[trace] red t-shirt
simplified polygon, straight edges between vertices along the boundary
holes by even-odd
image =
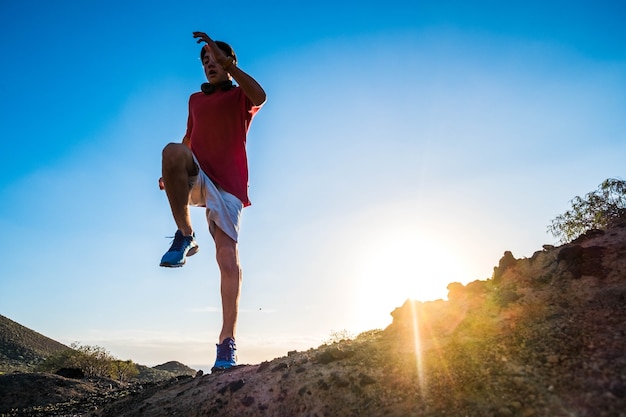
[[[224,92],[219,89],[208,95],[202,92],[198,92],[191,95],[189,101],[189,111],[186,135],[190,140],[189,146],[199,163],[200,167],[216,185],[240,199],[245,206],[250,206],[248,195],[248,168],[246,150],[246,143],[247,133],[252,119],[261,106],[254,106],[240,87],[236,87]]]

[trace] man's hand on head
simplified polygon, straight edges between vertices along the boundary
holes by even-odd
[[[228,57],[224,53],[210,37],[206,33],[197,31],[193,33],[193,37],[197,39],[197,43],[205,42],[208,48],[208,52],[212,54],[216,62],[223,67],[229,63]]]

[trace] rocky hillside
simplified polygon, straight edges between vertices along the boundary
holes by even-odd
[[[51,355],[70,348],[58,342],[29,329],[1,315],[0,316],[0,373],[5,373],[17,371],[33,371],[37,364],[50,355]]]
[[[489,280],[449,286],[449,300],[424,303],[409,301],[392,313],[393,323],[383,331],[364,333],[352,341],[346,341],[252,366],[244,366],[222,374],[202,376],[152,388],[112,403],[92,416],[274,416],[398,416],[467,416],[626,417],[626,221],[607,231],[591,231],[570,244],[559,247],[546,246],[529,258],[517,259],[507,251]]]
[[[268,416],[277,417],[368,416],[425,417],[454,416],[501,417],[510,416],[533,417],[626,417],[626,220],[605,231],[591,231],[570,244],[558,247],[546,246],[529,258],[517,259],[511,252],[506,252],[489,280],[449,286],[449,300],[422,303],[409,301],[392,312],[393,322],[386,330],[363,333],[354,340],[344,341],[255,365],[242,366],[228,372],[171,379],[161,383],[119,387],[109,386],[106,396],[85,400],[67,393],[64,403],[36,408],[23,403],[4,415],[23,416],[79,415],[95,417],[148,416]]]

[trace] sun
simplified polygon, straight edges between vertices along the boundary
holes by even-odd
[[[361,330],[386,327],[391,321],[390,313],[395,308],[400,306],[408,299],[427,301],[447,298],[447,285],[451,282],[461,282],[466,280],[466,269],[462,261],[462,257],[455,253],[453,246],[431,236],[422,236],[418,233],[406,233],[406,229],[400,232],[381,233],[373,239],[363,243],[357,255],[358,267],[354,276],[353,299],[358,314],[357,327]]]

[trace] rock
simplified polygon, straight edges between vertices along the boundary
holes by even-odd
[[[510,268],[516,265],[517,261],[513,256],[510,251],[505,251],[503,257],[501,258],[497,267],[494,267],[494,271],[492,277],[493,283],[498,283],[502,277],[503,274]]]
[[[598,229],[590,229],[577,238],[572,241],[571,243],[576,244],[582,243],[583,242],[597,237],[605,235],[605,231]]]
[[[376,380],[368,375],[362,373],[360,374],[359,375],[359,384],[362,386],[368,385],[376,383]]]
[[[279,363],[273,367],[272,366],[271,372],[278,372],[289,368],[288,364],[284,362],[280,362],[282,363]]]
[[[62,368],[55,372],[56,375],[58,375],[62,376],[66,378],[77,379],[83,379],[85,376],[84,372],[80,369],[76,368]]]
[[[546,362],[550,364],[557,364],[559,361],[559,357],[560,356],[552,354],[554,355],[548,355],[546,359]]]
[[[250,396],[245,396],[241,401],[241,402],[245,407],[249,407],[253,405],[255,401],[255,398]]]
[[[557,260],[562,268],[571,273],[573,279],[579,279],[584,275],[588,276],[603,277],[606,275],[602,262],[604,252],[606,248],[599,246],[593,246],[583,247],[579,245],[575,245],[562,248],[557,256]]]
[[[355,353],[348,350],[345,350],[337,346],[332,346],[325,349],[317,354],[316,359],[319,363],[323,364],[327,364],[335,361],[344,359],[350,357]]]

